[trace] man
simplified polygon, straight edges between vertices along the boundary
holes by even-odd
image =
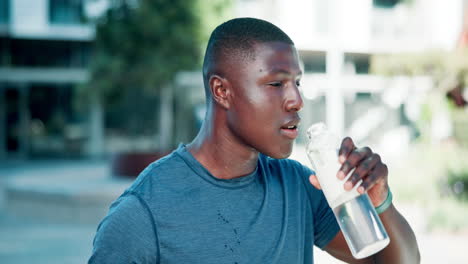
[[[203,69],[207,106],[206,117],[197,137],[188,145],[182,145],[171,154],[157,161],[144,170],[131,187],[114,202],[108,215],[99,226],[94,242],[94,249],[89,263],[313,263],[313,245],[320,247],[336,257],[350,263],[419,263],[419,253],[414,234],[405,220],[392,205],[380,215],[392,242],[382,251],[366,259],[357,260],[352,257],[331,210],[324,197],[314,173],[297,162],[286,159],[291,153],[294,139],[298,136],[299,114],[303,104],[299,89],[301,74],[298,55],[293,43],[283,31],[266,21],[250,18],[239,18],[224,23],[216,28],[210,38],[206,52]],[[387,169],[378,156],[368,148],[356,148],[352,140],[348,138],[343,140],[339,158],[342,166],[336,177],[342,178],[355,167],[352,177],[344,185],[344,189],[350,189],[362,178],[361,192],[367,191],[374,205],[380,206],[388,198]]]

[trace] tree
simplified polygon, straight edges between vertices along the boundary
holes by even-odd
[[[222,9],[229,4],[227,0],[208,1],[200,0],[114,0],[105,14],[97,20],[96,37],[93,60],[91,67],[91,77],[86,90],[93,96],[99,98],[106,108],[118,113],[120,119],[116,121],[125,132],[132,136],[146,133],[142,130],[158,131],[159,148],[167,148],[171,142],[172,90],[171,86],[175,75],[179,71],[199,69],[201,64],[202,48],[206,40],[206,26],[212,22],[206,20],[201,16],[206,12]],[[156,106],[160,109],[147,109]]]
[[[391,76],[405,75],[408,76],[419,76],[423,75],[431,77],[434,83],[434,87],[424,98],[425,102],[421,106],[421,112],[417,124],[423,135],[431,135],[431,130],[435,127],[441,127],[432,123],[441,120],[437,118],[441,113],[448,112],[453,130],[453,137],[464,147],[468,146],[468,116],[466,112],[468,108],[466,100],[463,96],[465,89],[468,89],[468,48],[464,47],[450,51],[436,50],[413,53],[378,55],[374,56],[371,60],[371,72]]]

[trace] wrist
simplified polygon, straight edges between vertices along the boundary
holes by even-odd
[[[393,196],[389,188],[388,191],[386,199],[379,205],[375,207],[377,214],[381,214],[382,213],[388,209],[392,203],[393,199]]]

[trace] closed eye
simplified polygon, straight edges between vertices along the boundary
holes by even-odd
[[[280,82],[271,82],[273,83],[268,83],[269,86],[277,87],[281,87],[282,85],[282,83]]]

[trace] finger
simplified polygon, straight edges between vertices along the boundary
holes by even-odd
[[[375,167],[363,181],[361,185],[358,189],[358,192],[363,193],[371,189],[378,183],[386,180],[388,176],[388,169],[386,165],[382,163],[380,163]]]
[[[342,165],[346,159],[353,150],[356,149],[356,148],[353,141],[350,137],[347,137],[343,139],[340,147],[338,155],[339,155],[339,161]]]
[[[354,171],[348,179],[344,186],[345,190],[350,190],[355,186],[358,181],[367,177],[368,175],[381,160],[380,156],[377,154],[372,154],[370,157],[366,158],[359,164],[358,165]]]
[[[309,176],[309,180],[312,185],[317,189],[321,190],[321,186],[316,176],[316,175],[313,174]]]
[[[349,172],[354,168],[364,159],[372,155],[372,151],[369,147],[365,147],[363,148],[355,149],[350,153],[345,161],[340,168],[338,172],[337,177],[340,179],[344,179]]]

